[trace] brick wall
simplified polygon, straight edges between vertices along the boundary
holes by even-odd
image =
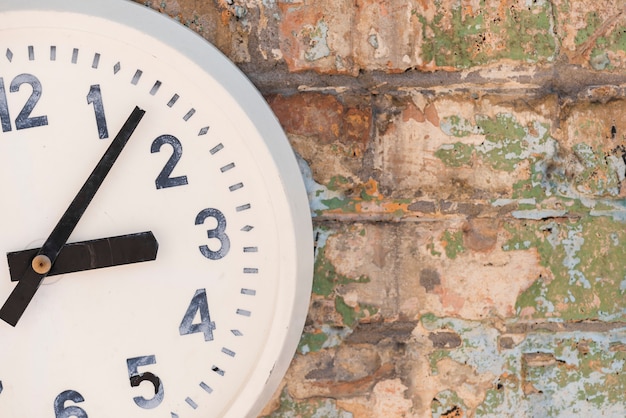
[[[139,1],[176,18],[216,45],[250,77],[274,109],[302,162],[302,170],[308,185],[316,236],[316,270],[309,316],[299,349],[281,389],[264,413],[273,417],[467,417],[626,416],[626,357],[626,85],[626,4],[621,0],[167,0]]]

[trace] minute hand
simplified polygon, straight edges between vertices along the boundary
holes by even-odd
[[[31,268],[27,269],[14,289],[0,310],[0,318],[12,326],[16,325],[44,279],[64,246],[93,198],[145,113],[141,108],[135,108],[120,130],[55,227],[40,249],[35,259],[45,258],[49,259],[47,268],[38,272]]]

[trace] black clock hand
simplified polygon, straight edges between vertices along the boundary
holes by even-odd
[[[66,243],[78,222],[101,185],[145,113],[141,108],[135,108],[96,166],[40,249],[33,262],[34,268],[27,269],[0,310],[0,318],[12,326],[16,325],[28,305],[34,296],[42,281],[49,272],[51,267],[55,262],[61,250]]]
[[[47,275],[51,276],[122,265],[155,260],[158,248],[158,244],[152,232],[139,233],[98,239],[66,244],[62,249]],[[19,281],[27,269],[32,269],[31,264],[40,249],[37,248],[6,253],[10,273],[11,281]]]

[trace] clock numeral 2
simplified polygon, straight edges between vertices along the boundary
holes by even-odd
[[[54,402],[54,406],[55,418],[88,418],[87,412],[81,408],[75,405],[65,406],[66,402],[70,401],[74,403],[80,403],[84,402],[83,396],[79,393],[73,390],[66,390],[57,396]]]
[[[138,406],[144,409],[154,409],[160,405],[164,398],[164,388],[160,378],[151,372],[147,372],[139,373],[139,367],[141,367],[156,364],[156,357],[152,355],[127,359],[127,365],[130,382],[131,387],[138,387],[142,382],[147,381],[151,383],[154,387],[154,397],[147,399],[143,397],[134,397],[133,400]]]
[[[23,84],[28,84],[32,87],[32,92],[29,98],[15,120],[15,126],[17,130],[30,128],[48,125],[48,121],[47,116],[42,116],[30,117],[31,114],[42,95],[42,86],[40,81],[32,74],[21,74],[14,78],[10,85],[10,93],[18,92]],[[0,125],[4,133],[12,130],[10,115],[6,90],[3,78],[0,78]]]
[[[198,289],[195,293],[179,327],[180,336],[203,332],[205,341],[211,341],[214,339],[213,332],[215,329],[215,323],[211,321],[206,293],[206,289]],[[198,312],[200,317],[200,322],[194,324],[193,320]]]
[[[171,156],[161,172],[155,180],[156,188],[159,189],[174,187],[178,186],[187,185],[188,181],[186,176],[170,177],[175,167],[182,157],[183,148],[181,142],[175,137],[171,135],[161,135],[154,140],[151,146],[151,153],[159,153],[163,145],[168,144],[171,146],[173,151]]]

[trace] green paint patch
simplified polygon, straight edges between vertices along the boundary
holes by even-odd
[[[325,345],[328,339],[328,335],[320,331],[316,332],[304,333],[301,337],[298,347],[298,352],[305,354],[311,352],[316,352],[321,350]]]
[[[467,166],[470,162],[474,151],[474,146],[457,142],[457,143],[443,146],[435,152],[435,156],[441,160],[446,166],[455,167]]]
[[[265,416],[269,418],[353,418],[352,414],[338,408],[335,401],[327,399],[325,400],[315,399],[295,400],[290,397],[286,389],[282,393],[280,399],[280,407],[270,415]]]
[[[586,144],[580,143],[573,146],[573,152],[581,163],[583,169],[574,176],[574,186],[576,190],[588,196],[601,197],[615,197],[619,195],[620,191],[620,179],[618,173],[619,168],[610,154],[607,154],[600,149],[595,150]]]
[[[342,316],[343,324],[346,326],[351,328],[356,325],[359,319],[376,314],[379,311],[376,307],[368,305],[359,305],[355,307],[349,306],[341,296],[337,296],[335,299],[335,307],[337,312]]]
[[[478,159],[495,170],[513,172],[521,161],[529,160],[533,163],[553,153],[556,141],[550,137],[548,126],[537,122],[528,126],[523,126],[510,114],[501,113],[492,118],[482,115],[475,115],[475,126],[468,121],[457,117],[446,120],[442,125],[443,131],[452,136],[461,137],[471,133],[483,135],[486,139],[478,146],[459,142],[443,145],[434,153],[447,166],[454,167],[469,166],[473,158]]]
[[[465,412],[467,410],[467,406],[461,397],[453,390],[445,390],[436,395],[431,404],[432,417],[437,418],[454,417],[463,418],[467,416]]]
[[[551,2],[533,2],[531,6],[506,8],[504,15],[497,5],[481,0],[476,8],[470,13],[459,3],[453,3],[451,10],[446,10],[441,3],[435,2],[436,11],[434,18],[430,20],[424,16],[417,16],[422,26],[422,37],[426,40],[422,46],[422,57],[425,62],[433,62],[440,67],[469,68],[505,59],[534,63],[552,61],[556,50],[556,39],[551,30]]]
[[[327,297],[333,295],[336,286],[349,283],[365,283],[369,282],[369,278],[365,276],[361,276],[357,278],[351,278],[337,272],[335,267],[330,260],[327,259],[325,255],[325,247],[318,247],[314,270],[313,284],[312,289],[313,293],[318,295]]]
[[[597,217],[585,216],[577,221],[559,222],[547,220],[537,222],[511,223],[504,226],[512,236],[502,248],[506,251],[535,249],[539,255],[541,265],[549,269],[550,275],[546,277],[539,277],[532,286],[520,295],[516,303],[517,314],[523,317],[542,318],[557,318],[563,320],[626,320],[626,304],[621,287],[626,275],[626,232],[623,223],[607,217]]]
[[[442,235],[440,239],[441,243],[445,250],[446,256],[450,259],[454,259],[461,253],[465,252],[466,248],[464,247],[463,240],[463,231],[455,231],[453,232],[446,230]]]
[[[617,24],[606,33],[594,40],[594,46],[590,54],[590,63],[594,69],[598,70],[613,69],[617,63],[611,62],[608,52],[622,52],[626,51],[626,28],[622,25]],[[574,38],[576,45],[580,46],[589,41],[599,28],[604,24],[604,20],[599,15],[597,11],[589,11],[585,17],[585,26],[578,29],[575,38]]]

